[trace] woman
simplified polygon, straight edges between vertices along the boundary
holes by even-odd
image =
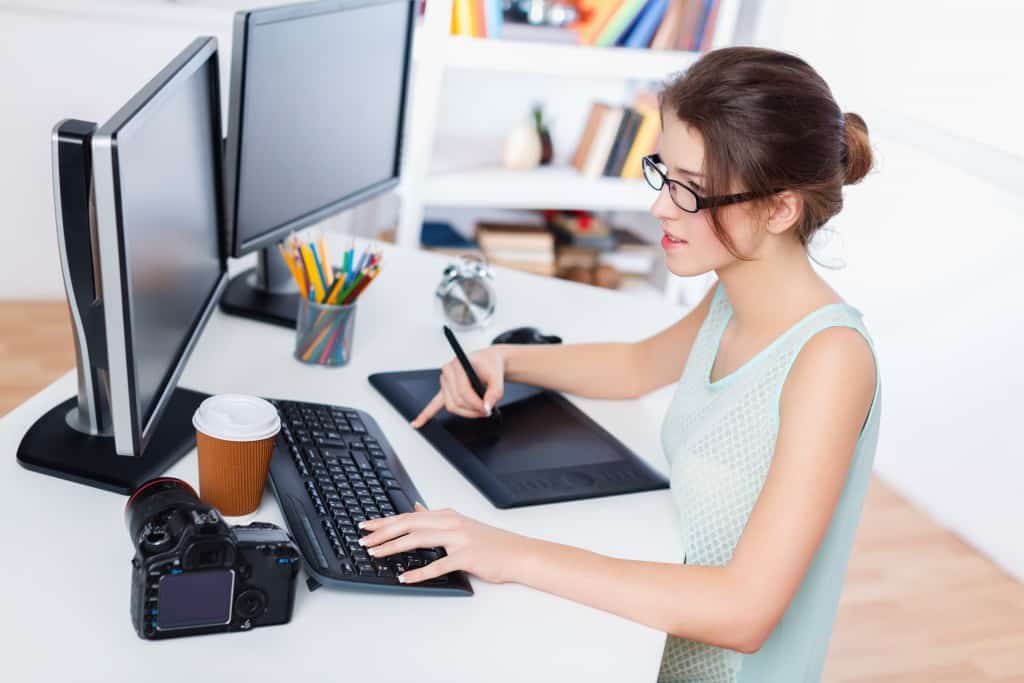
[[[481,401],[455,359],[442,368],[440,391],[411,424],[418,428],[441,409],[466,417],[485,417],[500,398],[506,378],[590,398],[629,399],[671,383],[679,383],[661,433],[687,549],[682,565],[620,560],[499,530],[446,510],[417,512],[364,522],[364,543],[377,558],[419,547],[444,546],[448,556],[402,576],[404,582],[418,582],[454,570],[465,570],[489,582],[518,582],[664,630],[668,635],[659,674],[662,681],[819,681],[877,440],[880,390],[872,343],[859,315],[812,268],[806,248],[810,237],[842,208],[841,186],[861,181],[873,164],[865,124],[858,115],[841,113],[820,75],[796,56],[766,49],[739,47],[711,51],[664,88],[659,97],[662,125],[658,154],[644,160],[645,177],[660,192],[651,210],[662,226],[667,267],[679,277],[715,271],[720,281],[688,315],[662,332],[636,343],[521,346],[495,345],[469,356],[488,390]]]

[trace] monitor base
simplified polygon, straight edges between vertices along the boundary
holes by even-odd
[[[92,436],[73,429],[67,423],[67,414],[77,406],[77,398],[68,399],[46,413],[31,426],[22,439],[17,452],[17,462],[27,469],[79,483],[127,495],[133,492],[140,484],[165,472],[195,446],[195,432],[192,422],[193,413],[207,395],[187,389],[176,388],[142,457],[117,456],[113,436]]]
[[[256,269],[251,269],[231,279],[220,301],[221,308],[225,313],[294,329],[296,325],[299,297],[298,292],[284,293],[275,293],[259,288],[255,284]]]

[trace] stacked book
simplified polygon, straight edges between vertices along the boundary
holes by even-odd
[[[476,241],[489,263],[543,275],[554,275],[556,271],[555,248],[555,236],[544,225],[478,222],[476,226]]]
[[[424,221],[422,224],[420,241],[423,249],[453,257],[462,256],[481,256],[482,253],[476,242],[468,239],[458,232],[452,224],[442,221]]]
[[[451,26],[451,34],[482,38],[499,38],[540,42],[560,42],[605,47],[612,46],[705,52],[711,46],[720,0],[576,0],[580,18],[574,23],[562,27],[521,23],[507,19],[503,12],[503,0],[453,0]]]
[[[451,34],[483,38],[498,38],[503,37],[503,13],[502,0],[453,0],[451,20]]]
[[[571,26],[577,33],[581,43],[601,47],[617,46],[675,50],[705,51],[710,47],[721,0],[576,0],[581,19]]]
[[[602,252],[598,257],[599,264],[611,266],[622,275],[623,284],[627,284],[633,281],[642,282],[647,282],[659,255],[660,248],[645,241],[630,231],[622,228],[612,228],[612,234],[616,244],[614,250]]]
[[[636,97],[632,105],[616,105],[598,101],[593,103],[572,160],[573,167],[589,178],[607,177],[638,178],[642,176],[641,158],[655,152],[660,136],[660,116],[655,95],[644,93]]]

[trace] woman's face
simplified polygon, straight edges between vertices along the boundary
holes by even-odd
[[[737,261],[715,234],[707,209],[691,214],[674,205],[667,185],[662,188],[651,210],[652,215],[659,220],[664,234],[661,243],[666,255],[666,264],[670,272],[679,276],[695,276],[714,270],[718,271]],[[664,112],[664,125],[659,146],[659,153],[668,170],[668,177],[690,187],[700,196],[707,196],[703,175],[704,144],[699,132],[668,112]],[[740,254],[754,255],[759,241],[747,212],[739,204],[720,208],[720,220]],[[729,192],[740,192],[738,188]]]

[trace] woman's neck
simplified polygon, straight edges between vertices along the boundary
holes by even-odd
[[[797,244],[752,261],[737,261],[726,268],[717,271],[733,311],[732,324],[739,335],[757,338],[763,335],[775,336],[778,331],[787,329],[810,312],[826,304],[842,301],[841,297],[814,271],[804,247]]]

